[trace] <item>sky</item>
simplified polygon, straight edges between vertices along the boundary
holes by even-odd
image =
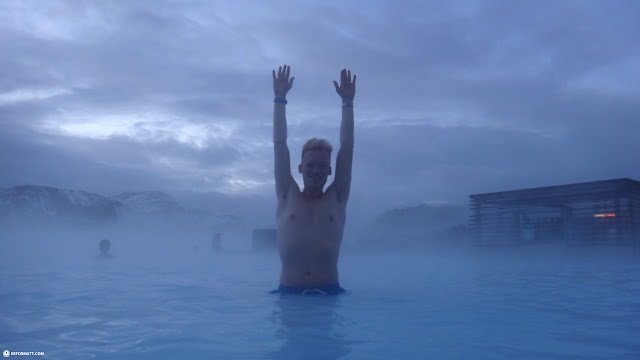
[[[0,3],[0,189],[29,184],[82,190],[109,196],[126,191],[164,190],[187,206],[206,208],[224,207],[273,220],[275,207],[272,132],[273,95],[271,70],[289,64],[295,81],[286,99],[293,176],[302,185],[297,169],[303,142],[312,137],[326,138],[338,149],[341,103],[333,84],[344,67],[357,75],[355,103],[355,142],[349,215],[368,216],[385,209],[427,202],[467,203],[471,194],[628,177],[640,180],[640,101],[640,2],[634,1],[349,1],[44,1],[6,0]]]

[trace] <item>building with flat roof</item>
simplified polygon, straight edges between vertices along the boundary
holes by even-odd
[[[512,245],[562,243],[569,245],[605,244],[640,246],[640,182],[629,178],[617,179],[507,191],[470,195],[471,215],[470,224],[478,245]]]

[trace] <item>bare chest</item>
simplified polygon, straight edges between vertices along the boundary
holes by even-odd
[[[278,225],[282,231],[286,228],[295,228],[301,231],[305,230],[310,231],[328,230],[335,229],[343,229],[345,221],[345,212],[342,206],[337,202],[335,198],[329,195],[318,199],[309,200],[297,195],[290,198],[278,212]]]

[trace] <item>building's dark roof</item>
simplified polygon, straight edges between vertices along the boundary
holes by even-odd
[[[607,194],[625,192],[638,192],[640,195],[640,182],[629,178],[616,179],[551,186],[489,193],[469,195],[472,200],[498,200],[502,201],[507,200],[517,200],[521,201],[529,199],[537,199],[555,197],[569,197],[585,195]]]

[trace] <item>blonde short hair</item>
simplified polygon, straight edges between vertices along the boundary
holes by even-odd
[[[333,149],[333,148],[328,141],[324,139],[312,138],[307,141],[304,145],[302,151],[302,156],[304,156],[304,153],[309,150],[320,150],[325,151],[330,156]]]

